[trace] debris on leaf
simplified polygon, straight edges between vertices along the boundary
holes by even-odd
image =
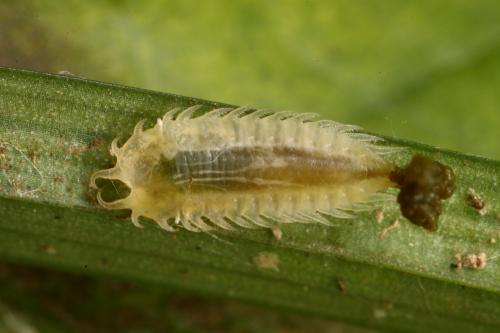
[[[272,229],[272,233],[275,239],[279,241],[280,239],[281,241],[282,235],[282,231],[279,227],[275,227]]]
[[[384,319],[387,317],[387,311],[383,309],[379,309],[377,308],[373,310],[373,316],[377,319],[379,320]]]
[[[485,202],[484,201],[475,191],[474,189],[470,188],[468,190],[467,201],[468,205],[475,209],[481,216],[485,215],[487,211]]]
[[[259,252],[254,258],[253,256],[253,261],[256,266],[261,269],[268,269],[272,270],[279,271],[279,267],[278,266],[279,262],[279,258],[277,254],[276,253],[266,252]]]
[[[473,253],[465,255],[457,254],[456,253],[455,258],[456,262],[452,264],[452,268],[460,269],[465,268],[478,269],[482,269],[486,266],[487,262],[487,258],[486,253],[482,252],[478,253]]]
[[[42,250],[46,253],[50,255],[53,255],[57,253],[57,251],[55,247],[51,244],[47,244],[43,246],[42,245]]]
[[[347,286],[345,280],[338,278],[340,279],[337,279],[336,283],[337,289],[341,292],[345,292],[347,288]]]
[[[375,218],[376,222],[380,224],[383,220],[384,218],[384,213],[382,209],[378,209],[374,211],[375,215]]]

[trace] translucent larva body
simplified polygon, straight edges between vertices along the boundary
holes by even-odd
[[[138,217],[142,216],[152,219],[165,229],[171,231],[178,225],[190,231],[208,231],[216,227],[231,229],[235,224],[250,229],[258,226],[272,227],[276,220],[283,223],[330,223],[325,216],[348,217],[348,211],[359,209],[373,200],[377,193],[394,184],[388,178],[394,166],[380,157],[389,149],[376,145],[377,138],[366,134],[356,132],[356,128],[331,121],[310,121],[312,114],[272,113],[262,111],[250,112],[244,109],[217,109],[196,118],[191,117],[197,107],[170,111],[152,128],[143,131],[141,123],[137,125],[134,133],[122,147],[118,148],[115,140],[110,151],[118,159],[114,168],[95,172],[90,182],[95,186],[96,178],[119,179],[132,190],[128,197],[112,202],[106,202],[98,195],[99,204],[109,209],[132,209],[132,222],[139,227]]]

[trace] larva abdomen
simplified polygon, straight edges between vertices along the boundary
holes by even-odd
[[[138,224],[138,216],[144,216],[153,219],[163,228],[171,231],[173,223],[192,231],[207,231],[214,227],[231,228],[227,220],[244,227],[257,226],[272,226],[272,220],[281,222],[328,223],[322,214],[345,217],[345,211],[371,199],[376,192],[383,190],[392,184],[388,177],[393,168],[392,164],[385,161],[377,152],[383,149],[374,145],[377,138],[352,132],[354,128],[329,121],[313,122],[303,122],[311,116],[280,113],[258,112],[247,114],[242,109],[230,110],[215,110],[197,118],[190,118],[194,108],[190,108],[180,113],[170,112],[152,128],[144,131],[138,126],[129,140],[120,148],[113,144],[112,152],[118,158],[115,168],[96,172],[92,178],[92,185],[97,178],[120,179],[132,189],[129,197],[110,203],[105,202],[99,197],[99,202],[105,207],[116,209],[131,208],[133,224]],[[213,224],[207,224],[203,217],[208,218]]]
[[[360,180],[370,177],[386,175],[387,169],[360,169],[351,159],[341,156],[326,156],[317,152],[312,152],[286,147],[255,147],[240,147],[228,149],[200,151],[179,151],[173,159],[164,161],[165,173],[171,177],[173,183],[186,187],[211,190],[214,185],[227,190],[243,190],[250,189],[257,190],[272,187],[288,187],[293,188],[318,185],[329,186],[333,187],[348,181]]]

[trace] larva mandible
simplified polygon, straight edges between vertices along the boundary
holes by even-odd
[[[245,108],[222,108],[213,110],[199,117],[192,117],[199,106],[193,106],[183,110],[179,108],[170,111],[152,128],[143,131],[143,121],[137,124],[132,135],[121,148],[113,141],[110,152],[118,159],[113,168],[95,172],[91,178],[91,186],[97,187],[95,181],[99,178],[120,180],[130,188],[130,196],[111,202],[104,201],[98,191],[97,200],[103,207],[111,209],[132,209],[131,219],[135,226],[140,226],[138,218],[142,216],[155,220],[162,229],[173,231],[179,226],[194,232],[209,231],[217,227],[231,230],[235,224],[244,228],[273,227],[275,220],[284,223],[331,223],[324,215],[348,219],[354,211],[375,208],[373,204],[387,187],[400,187],[405,196],[400,202],[403,214],[416,224],[434,231],[440,211],[440,199],[446,196],[436,196],[436,187],[449,187],[453,182],[451,169],[437,162],[424,158],[414,163],[412,168],[399,169],[382,157],[395,149],[378,145],[379,138],[359,132],[357,127],[330,121],[312,121],[314,114],[297,114],[289,112],[250,111]],[[414,186],[422,180],[414,175],[422,173],[418,165],[426,167],[434,185]],[[419,200],[422,194],[431,193],[432,200]]]

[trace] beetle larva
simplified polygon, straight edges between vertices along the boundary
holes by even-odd
[[[216,227],[232,229],[234,225],[249,228],[274,226],[274,221],[330,224],[325,215],[343,218],[351,216],[348,212],[368,207],[380,191],[396,184],[389,178],[396,168],[381,157],[385,153],[390,152],[391,148],[377,145],[377,137],[358,132],[356,127],[329,121],[311,121],[314,115],[285,112],[249,111],[243,108],[233,109],[227,108],[217,109],[198,117],[192,117],[198,106],[170,111],[152,128],[143,131],[141,121],[136,127],[133,134],[120,149],[114,140],[110,151],[118,159],[114,168],[98,171],[90,178],[93,187],[97,178],[118,179],[131,189],[129,197],[106,203],[98,192],[98,202],[108,209],[132,209],[131,219],[136,226],[140,226],[138,219],[141,215],[154,220],[164,229],[172,231],[179,225],[190,231],[209,231]]]

